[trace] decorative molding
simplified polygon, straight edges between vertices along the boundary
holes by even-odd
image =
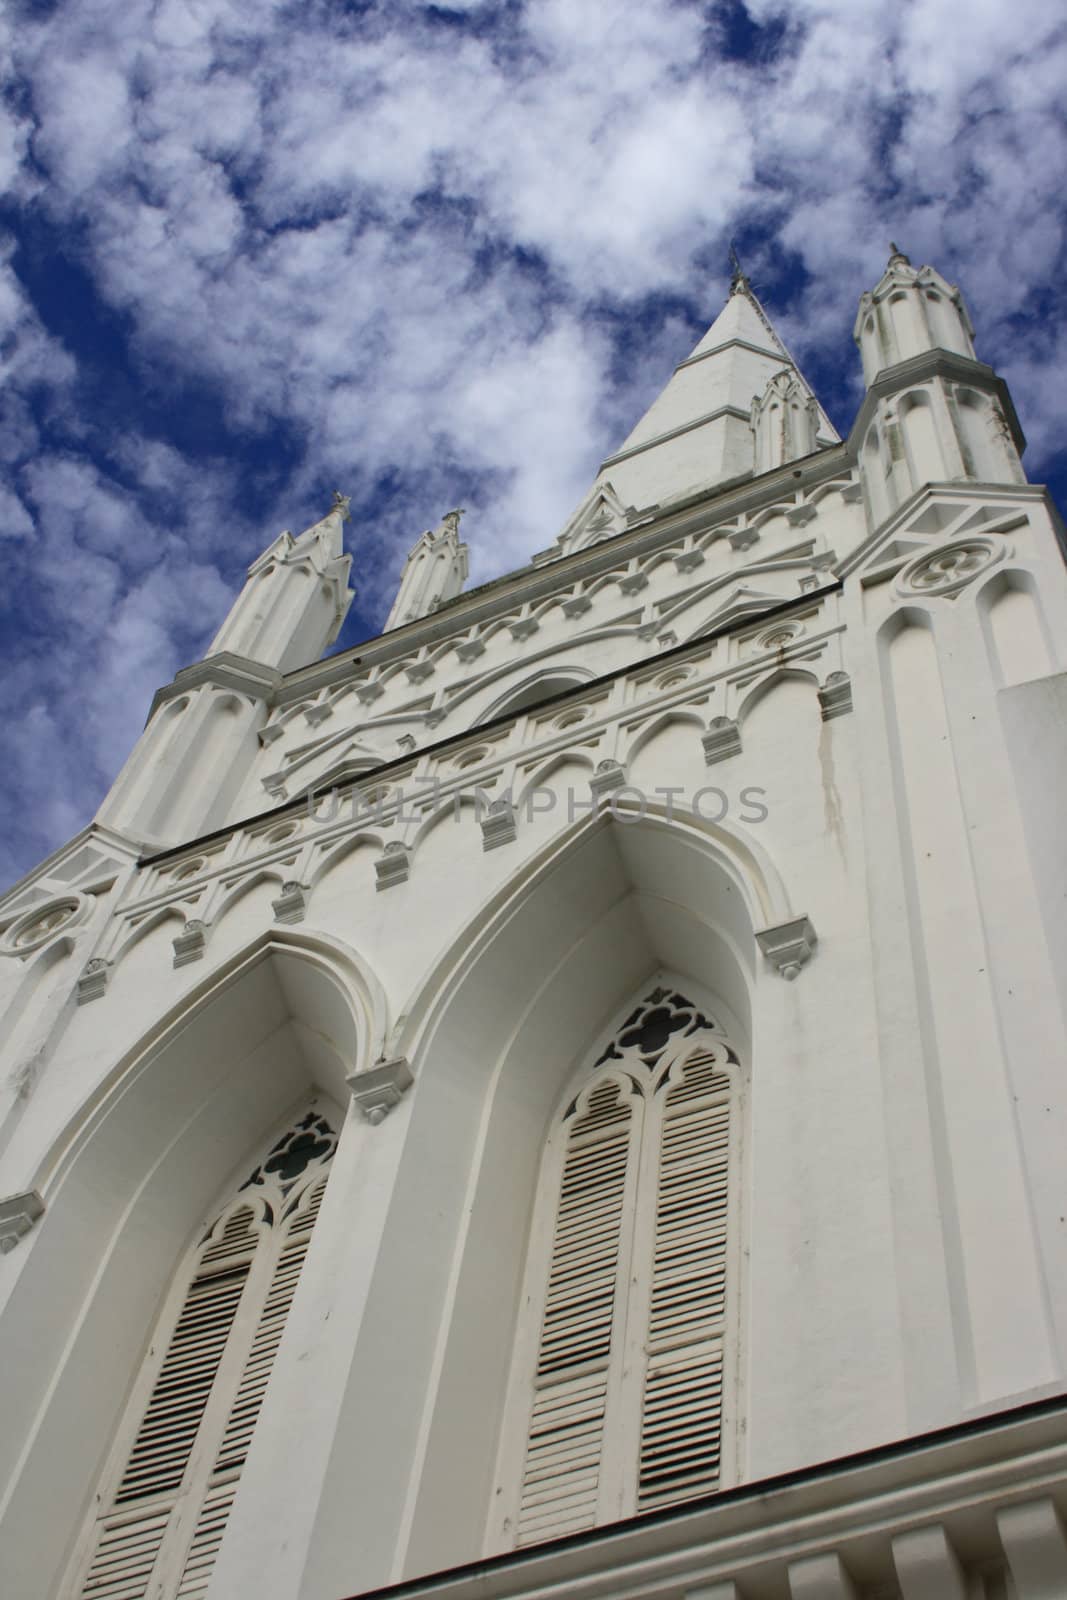
[[[34,953],[61,932],[83,921],[88,914],[92,901],[76,891],[38,901],[14,921],[0,937],[0,953],[22,957]]]
[[[760,536],[759,530],[753,527],[745,527],[731,531],[727,536],[728,542],[734,550],[742,552],[746,551],[759,540]]]
[[[266,747],[285,734],[285,726],[280,722],[272,722],[258,732],[258,740],[261,746]]]
[[[829,674],[824,684],[816,693],[821,708],[822,720],[825,722],[851,712],[853,708],[851,681],[849,675],[843,671],[836,671]]]
[[[382,1058],[371,1068],[349,1075],[346,1079],[354,1100],[367,1121],[374,1125],[379,1124],[400,1101],[413,1084],[414,1080],[409,1064],[403,1056],[388,1059]]]
[[[608,797],[615,791],[625,786],[626,776],[622,765],[615,759],[606,759],[599,762],[594,773],[589,780],[591,793],[594,801],[598,804]]]
[[[410,873],[410,852],[407,846],[399,841],[393,841],[385,845],[383,853],[375,862],[376,890],[381,891],[407,881]]]
[[[275,920],[285,924],[294,924],[302,921],[306,913],[306,888],[297,881],[288,881],[283,883],[281,895],[272,902]]]
[[[38,1191],[32,1190],[0,1199],[0,1254],[7,1254],[15,1248],[21,1238],[26,1235],[44,1213],[45,1207]]]
[[[483,851],[488,851],[514,841],[517,835],[517,827],[515,811],[510,798],[504,797],[491,803],[486,812],[479,820],[483,836]]]
[[[149,712],[149,721],[161,705],[202,685],[232,690],[259,700],[272,701],[283,681],[283,675],[275,669],[232,652],[221,651],[178,671],[171,683],[157,690]]]
[[[508,624],[509,629],[516,642],[521,642],[538,631],[540,625],[538,619],[534,617],[524,617]]]
[[[740,753],[742,748],[740,728],[736,721],[724,716],[718,716],[710,720],[707,732],[703,733],[701,742],[704,750],[705,763],[710,766]]]
[[[89,961],[78,979],[76,989],[76,1003],[81,1005],[99,998],[104,994],[110,977],[111,962],[100,958],[94,958]]]
[[[472,661],[484,654],[486,647],[484,642],[479,636],[460,641],[454,648],[454,652],[461,661],[467,662]]]
[[[953,541],[914,560],[901,573],[897,585],[898,593],[928,595],[953,598],[982,573],[1005,557],[1008,548],[1002,543],[995,544],[987,538],[969,537]]]
[[[692,571],[704,563],[706,555],[702,549],[695,548],[680,552],[673,557],[674,564],[678,573],[683,574]]]
[[[307,709],[304,714],[307,722],[312,726],[317,726],[333,715],[333,706],[326,704],[316,704]]]
[[[406,675],[411,683],[416,684],[423,682],[435,672],[435,666],[432,661],[424,659],[414,662],[405,668]]]
[[[648,586],[648,579],[645,573],[641,571],[636,571],[617,579],[618,587],[623,594],[629,596],[639,592]]]
[[[800,503],[786,510],[786,519],[793,527],[804,527],[818,516],[817,508],[809,503]]]
[[[811,959],[817,939],[813,925],[806,914],[756,932],[756,938],[761,950],[785,979],[791,981],[795,979],[804,965]]]
[[[368,704],[381,697],[384,692],[382,685],[378,680],[356,685],[355,694],[362,704]]]
[[[862,501],[862,483],[857,479],[843,486],[841,490],[841,497],[844,502],[848,504],[858,503]]]
[[[567,617],[573,619],[577,618],[589,611],[592,606],[592,602],[584,593],[568,597],[561,602],[561,608]]]
[[[203,957],[206,941],[206,927],[201,919],[190,919],[173,941],[174,958],[173,963],[174,968],[179,968]]]

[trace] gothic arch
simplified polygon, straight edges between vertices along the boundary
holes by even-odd
[[[801,667],[789,666],[790,667],[774,668],[753,686],[739,703],[737,715],[738,722],[743,725],[759,703],[781,683],[789,681],[796,681],[809,684],[814,692],[819,687],[819,679],[817,673]]]
[[[377,1059],[385,1029],[384,1001],[378,982],[360,959],[337,941],[285,929],[263,936],[209,976],[185,1000],[165,1014],[97,1081],[28,1180],[45,1200],[45,1213],[15,1260],[16,1277],[0,1323],[0,1370],[19,1373],[0,1444],[0,1483],[18,1466],[18,1479],[0,1523],[13,1593],[50,1595],[114,1431],[162,1294],[203,1213],[230,1177],[290,1110],[316,1096],[340,1109],[345,1103],[344,1074]]]
[[[677,974],[692,999],[706,1003],[747,1057],[756,987],[782,981],[757,961],[754,929],[789,916],[784,887],[758,846],[730,828],[670,820],[661,811],[626,825],[599,815],[562,832],[524,864],[453,939],[427,978],[406,1001],[389,1050],[408,1059],[416,1080],[405,1113],[407,1120],[395,1191],[419,1193],[418,1207],[398,1205],[390,1215],[371,1292],[381,1328],[403,1331],[405,1371],[402,1403],[392,1391],[386,1427],[380,1389],[370,1376],[347,1393],[338,1415],[332,1468],[318,1513],[324,1532],[342,1516],[355,1539],[400,1541],[408,1573],[467,1559],[485,1536],[512,1343],[520,1309],[521,1273],[544,1137],[559,1096],[596,1037],[638,987],[663,969]],[[361,1467],[359,1440],[376,1437],[375,1477],[396,1483],[396,1528],[361,1527],[350,1489]],[[313,1581],[336,1585],[338,1574],[325,1565]],[[420,1285],[418,1319],[411,1315],[410,1284]]]

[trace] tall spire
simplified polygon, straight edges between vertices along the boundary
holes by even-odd
[[[787,369],[813,404],[812,448],[837,441],[838,436],[807,385],[757,297],[733,250],[731,289],[722,311],[619,449],[602,466],[622,500],[640,508],[757,471],[752,432],[753,400],[764,395],[771,380]]]

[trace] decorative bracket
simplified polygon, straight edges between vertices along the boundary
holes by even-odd
[[[37,1191],[28,1191],[0,1199],[0,1253],[6,1254],[13,1250],[21,1239],[44,1213],[44,1203]]]
[[[600,762],[590,780],[590,789],[594,802],[600,803],[616,790],[625,786],[626,778],[623,766],[616,760],[608,759]]]
[[[706,765],[711,765],[740,753],[742,748],[740,727],[735,720],[722,716],[711,719],[708,730],[702,737],[702,743]]]
[[[486,812],[479,820],[483,835],[483,851],[488,851],[514,841],[517,835],[516,814],[511,800],[505,797],[491,803]]]
[[[204,953],[206,938],[206,928],[204,922],[198,919],[189,919],[184,928],[173,940],[174,957],[173,966],[179,968],[201,958]]]
[[[306,912],[306,891],[303,885],[296,881],[283,882],[281,895],[271,903],[276,921],[287,924],[297,923],[303,920]]]
[[[375,861],[376,883],[376,890],[381,891],[408,880],[410,869],[410,850],[401,841],[392,841],[384,847],[383,855]]]
[[[408,1062],[403,1056],[389,1059],[382,1059],[369,1069],[351,1074],[346,1080],[355,1100],[367,1121],[374,1125],[379,1124],[400,1101],[414,1081]]]
[[[762,951],[785,979],[791,981],[795,979],[803,966],[811,959],[817,939],[816,932],[809,918],[805,915],[756,932],[756,939]]]
[[[110,977],[111,963],[101,958],[93,958],[87,964],[77,981],[77,1004],[80,1005],[99,998],[104,994]]]
[[[817,692],[823,722],[829,721],[852,710],[851,680],[848,674],[842,671],[836,671],[829,674],[825,683]]]

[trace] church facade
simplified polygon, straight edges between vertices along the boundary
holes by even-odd
[[[1030,1600],[1067,1594],[1067,872],[1059,796],[1067,790],[1067,572],[1057,511],[1021,468],[1022,435],[1005,383],[979,359],[960,291],[895,250],[855,322],[867,393],[848,438],[841,440],[740,272],[722,313],[597,479],[556,542],[519,571],[469,592],[458,510],[417,541],[382,636],[325,657],[349,606],[344,497],[298,539],[283,532],[257,561],[206,656],[156,693],[145,730],[93,823],[0,900],[0,1384],[0,1592],[14,1600],[302,1600],[588,1596],[653,1600]]]

